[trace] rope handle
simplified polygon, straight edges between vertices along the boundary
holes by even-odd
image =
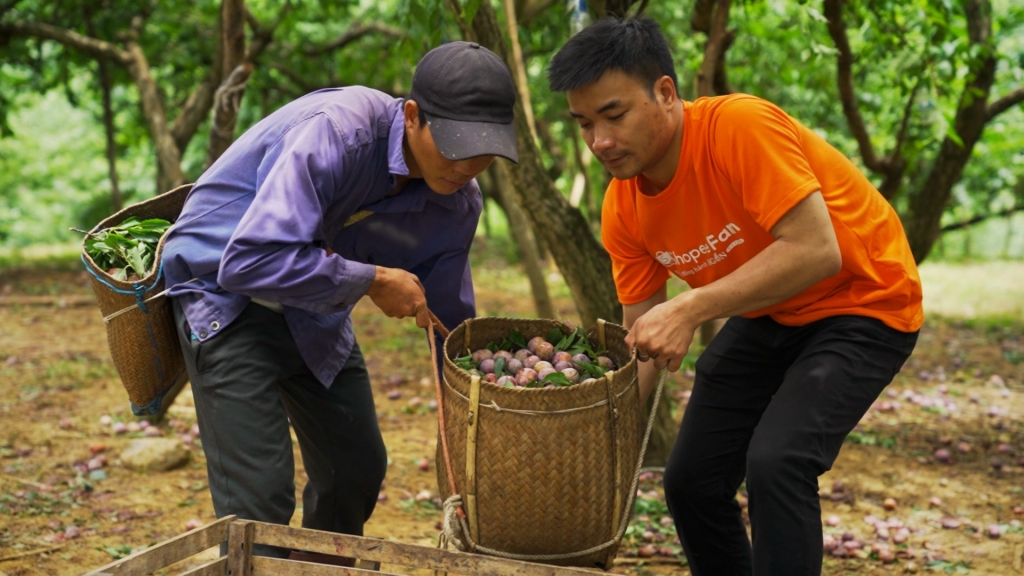
[[[443,392],[441,388],[441,380],[437,360],[437,348],[435,332],[435,326],[446,339],[449,332],[429,309],[427,309],[431,322],[428,326],[428,340],[435,384],[435,391],[438,403],[439,436],[441,440],[443,457],[448,481],[451,494],[457,494],[456,485],[452,468],[446,430],[443,399]],[[460,504],[455,511],[459,519],[464,521],[466,517],[465,511]]]

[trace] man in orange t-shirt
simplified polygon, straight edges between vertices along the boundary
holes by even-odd
[[[549,76],[553,90],[567,92],[569,106],[590,149],[614,177],[603,204],[602,239],[612,258],[614,277],[631,343],[641,360],[639,377],[642,396],[647,397],[661,368],[677,371],[699,324],[718,318],[731,317],[699,358],[693,391],[664,478],[666,498],[694,575],[820,575],[822,556],[822,530],[817,478],[831,467],[846,436],[896,374],[913,349],[923,320],[921,282],[901,224],[894,210],[846,157],[773,104],[745,94],[685,101],[678,98],[672,56],[656,23],[645,19],[599,21],[570,39],[550,63]],[[734,494],[746,477],[753,542],[748,539]],[[671,273],[685,280],[692,289],[668,300],[665,282]]]

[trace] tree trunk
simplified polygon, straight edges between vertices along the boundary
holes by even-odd
[[[948,136],[944,140],[930,171],[920,189],[913,191],[910,196],[905,228],[915,260],[919,262],[925,259],[940,234],[941,217],[951,197],[952,188],[958,181],[975,145],[980,138],[986,123],[990,119],[988,101],[997,66],[995,48],[991,39],[991,8],[987,0],[971,0],[964,4],[971,44],[980,49],[972,62],[969,80],[964,87],[954,122],[954,129],[961,143]]]
[[[581,212],[571,207],[547,175],[542,164],[539,153],[526,120],[521,98],[516,101],[515,119],[520,162],[509,170],[515,194],[537,233],[543,237],[570,289],[583,324],[587,327],[600,318],[616,322],[621,322],[621,307],[618,303],[608,254],[593,236]],[[470,29],[460,21],[464,36],[471,38],[495,52],[513,69],[495,12],[488,2],[480,5]]]
[[[108,164],[108,170],[111,187],[111,203],[113,212],[119,212],[123,207],[123,197],[120,190],[116,163],[117,155],[115,136],[116,132],[114,122],[111,98],[111,85],[108,71],[105,62],[101,60],[98,64],[99,68],[99,77],[102,93],[103,122],[106,136],[106,153]]]
[[[533,230],[529,221],[517,201],[516,195],[512,188],[509,165],[505,160],[498,160],[492,166],[493,173],[492,180],[494,184],[493,191],[498,196],[508,218],[509,229],[518,247],[523,266],[530,283],[536,313],[539,318],[556,318],[555,313],[546,282],[544,270],[536,246]]]
[[[98,78],[101,90],[101,104],[103,111],[103,121],[106,143],[106,154],[108,165],[108,171],[111,187],[111,205],[113,212],[119,212],[123,207],[123,199],[119,186],[116,162],[117,156],[115,137],[116,133],[113,115],[111,92],[112,88],[107,60],[103,58],[97,58]],[[95,38],[96,34],[91,13],[87,8],[84,14],[88,33]]]
[[[716,82],[716,71],[721,70],[724,74],[725,66],[720,60],[724,60],[724,54],[732,41],[731,34],[727,27],[731,0],[717,0],[710,18],[710,28],[707,32],[707,39],[703,61],[697,75],[697,97],[714,95]],[[724,84],[724,80],[717,83],[721,86]]]
[[[224,0],[221,5],[221,25],[220,44],[221,64],[220,68],[227,76],[214,94],[214,113],[205,164],[205,168],[209,168],[233,142],[238,110],[250,75],[253,69],[252,62],[245,62],[245,8],[243,0]]]

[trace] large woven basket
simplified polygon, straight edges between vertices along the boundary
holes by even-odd
[[[632,510],[631,484],[637,470],[643,430],[639,394],[636,384],[636,358],[624,342],[626,329],[602,322],[589,332],[593,345],[605,348],[620,369],[592,383],[556,388],[507,388],[481,381],[454,365],[453,359],[505,338],[515,329],[526,337],[545,336],[554,327],[568,334],[571,329],[553,320],[482,318],[468,320],[451,332],[444,345],[443,406],[447,439],[455,482],[464,505],[473,546],[476,552],[499,551],[513,558],[563,565],[609,568],[616,554],[624,527]],[[445,500],[451,495],[440,441],[437,460],[439,486]]]
[[[83,247],[82,259],[91,276],[92,286],[106,325],[107,337],[112,359],[136,415],[163,414],[169,402],[187,380],[183,356],[179,345],[170,300],[162,295],[165,283],[160,263],[166,235],[158,243],[154,261],[156,265],[151,273],[135,282],[117,280],[100,268]],[[91,230],[90,234],[115,226],[132,216],[142,219],[161,218],[174,222],[180,214],[192,185],[183,185],[165,193],[125,208],[100,222]]]

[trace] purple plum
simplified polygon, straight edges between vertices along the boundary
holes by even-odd
[[[539,357],[535,355],[530,355],[523,363],[525,368],[534,368],[535,364],[541,361]]]
[[[474,363],[479,364],[483,361],[487,359],[491,359],[493,357],[493,353],[488,349],[481,349],[476,351],[472,355],[472,359]]]
[[[507,361],[505,368],[505,372],[515,375],[521,370],[523,369],[523,362],[514,358]]]
[[[535,371],[539,372],[545,369],[554,369],[554,366],[549,362],[542,360],[535,363],[532,367]]]
[[[522,386],[526,386],[536,380],[538,376],[537,372],[530,368],[523,368],[518,374],[516,378],[518,385]]]
[[[532,355],[531,351],[527,349],[520,349],[514,354],[514,358],[521,361],[525,363],[526,359]]]
[[[542,336],[538,336],[531,339],[528,343],[527,347],[531,353],[536,354],[537,347],[542,343],[546,343],[546,340]]]
[[[565,361],[557,361],[554,365],[555,370],[560,371],[560,372],[566,369],[570,368],[574,368],[571,362]]]
[[[494,373],[494,359],[488,358],[481,362],[479,367],[480,371],[486,374],[490,374]]]
[[[538,344],[536,350],[534,351],[537,356],[544,360],[551,360],[555,353],[554,346],[547,342],[543,342]]]
[[[537,378],[542,381],[546,378],[547,375],[556,373],[557,371],[553,368],[544,368],[544,369],[537,371]]]
[[[516,384],[516,378],[509,375],[505,375],[498,378],[496,384],[503,387],[514,387]]]
[[[592,363],[592,361],[588,355],[583,353],[572,356],[571,361],[575,368],[579,369],[583,362]]]
[[[576,369],[570,367],[559,371],[571,382],[576,383],[579,381],[579,374]]]
[[[513,358],[513,354],[510,352],[504,350],[500,350],[495,352],[492,359],[496,360],[499,358],[505,358],[507,362]]]
[[[559,351],[554,354],[552,362],[556,364],[560,362],[570,362],[572,359],[572,355],[568,352],[563,351]]]
[[[615,368],[615,364],[613,360],[606,356],[599,356],[597,360],[598,360],[598,365],[603,368],[607,370],[611,370]]]

